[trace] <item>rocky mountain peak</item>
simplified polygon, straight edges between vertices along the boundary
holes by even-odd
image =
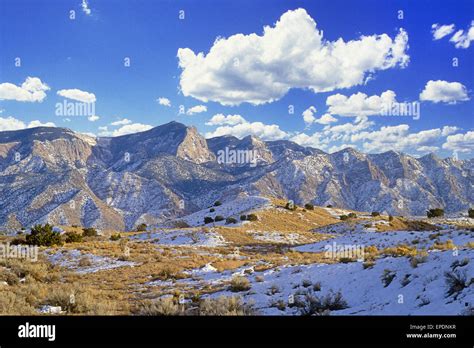
[[[187,127],[186,130],[186,134],[184,138],[179,145],[176,151],[176,157],[184,159],[199,164],[215,160],[216,158],[214,154],[209,150],[207,143],[204,137],[201,136],[195,127]]]

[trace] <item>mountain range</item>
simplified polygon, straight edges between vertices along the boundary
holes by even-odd
[[[78,133],[66,128],[42,127],[0,132],[0,228],[13,229],[48,222],[61,225],[77,225],[124,230],[131,229],[140,223],[158,225],[208,207],[216,201],[228,202],[247,195],[283,198],[299,204],[329,205],[361,211],[377,211],[395,215],[424,215],[428,208],[443,208],[449,213],[465,210],[474,205],[474,160],[441,159],[432,153],[419,158],[393,151],[376,154],[365,154],[349,148],[330,154],[315,148],[304,147],[287,140],[265,141],[253,136],[239,139],[230,135],[206,139],[195,129],[176,122],[171,122],[143,132],[115,137],[93,137]],[[252,154],[253,162],[239,162],[240,154]],[[221,153],[236,155],[224,164],[219,159]]]

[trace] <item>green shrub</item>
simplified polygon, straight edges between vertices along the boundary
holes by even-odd
[[[213,212],[215,212],[215,210],[216,209],[212,208],[208,211],[212,213]]]
[[[173,227],[176,228],[188,228],[190,227],[189,224],[182,220],[178,220],[173,222]]]
[[[308,203],[304,205],[305,209],[310,210],[314,210],[314,205],[310,203]]]
[[[93,237],[98,236],[97,230],[93,228],[83,228],[83,236],[86,237]]]
[[[289,210],[292,210],[293,211],[297,209],[297,206],[291,201],[290,201],[286,203],[285,208]]]
[[[454,270],[456,271],[449,272],[445,272],[445,279],[447,287],[447,290],[446,295],[449,296],[454,295],[455,300],[461,291],[465,288],[469,286],[466,276],[465,272],[463,272],[459,270]]]
[[[356,259],[348,257],[340,257],[339,260],[339,262],[344,263],[348,263],[357,261],[356,260]]]
[[[333,205],[329,204],[328,206],[327,204],[327,208],[333,208]]]
[[[330,311],[339,310],[347,308],[348,306],[347,302],[343,298],[341,292],[334,293],[332,291],[325,296],[320,297],[315,295],[311,289],[309,289],[305,292],[295,295],[295,301],[293,306],[297,307],[300,315],[306,316],[319,315],[326,315],[330,313]]]
[[[232,217],[228,217],[227,219],[226,217],[226,224],[233,224],[237,223],[237,220],[236,219]]]
[[[474,209],[472,208],[468,210],[468,215],[470,218],[474,218]]]
[[[249,214],[248,216],[247,214],[247,220],[252,221],[257,221],[258,219],[257,215],[253,214]]]
[[[121,239],[121,237],[120,233],[115,233],[117,234],[112,234],[110,238],[111,241],[117,241]]]
[[[217,201],[214,203],[214,207],[215,205],[216,207],[221,205],[223,204],[219,201]]]
[[[245,215],[241,215],[240,218],[241,221],[243,221],[247,220],[247,216]]]
[[[224,217],[220,215],[217,215],[214,220],[216,222],[223,221],[224,219]]]
[[[230,291],[235,292],[246,291],[250,289],[251,287],[250,281],[246,278],[242,276],[236,276],[232,278],[230,285]]]
[[[26,243],[31,245],[44,246],[62,245],[63,243],[61,239],[60,233],[52,230],[53,227],[47,223],[43,226],[38,224],[31,228],[31,233],[26,236]]]
[[[375,262],[370,260],[369,261],[365,261],[363,264],[363,269],[368,269],[372,268],[375,264]]]
[[[341,215],[339,216],[340,220],[345,221],[343,220],[347,220],[350,218],[346,215]]]
[[[371,214],[372,217],[380,216],[380,213],[375,211],[374,210]]]
[[[272,295],[276,295],[274,294],[280,293],[280,288],[275,284],[274,284],[268,289],[267,294],[267,295],[271,296]]]
[[[26,243],[25,239],[21,238],[15,238],[9,243],[12,245],[19,245],[24,244]]]
[[[316,282],[313,286],[313,291],[321,291],[321,284],[320,282]]]
[[[66,240],[66,243],[74,243],[81,242],[83,241],[83,237],[82,235],[75,232],[68,232],[64,235],[66,236],[65,242]]]
[[[273,301],[270,303],[270,307],[274,307],[280,310],[280,311],[284,311],[286,309],[286,305],[285,301],[281,300]]]
[[[143,232],[147,230],[147,225],[145,223],[141,223],[141,224],[137,226],[136,231],[139,232]]]
[[[385,288],[386,287],[389,286],[393,279],[395,278],[396,274],[396,273],[388,269],[385,269],[381,277],[383,283]]]
[[[144,300],[139,303],[136,310],[137,314],[144,316],[174,316],[183,315],[185,310],[184,306],[178,304],[174,298],[168,297],[163,298],[159,298],[154,300]]]
[[[394,219],[392,215],[389,215],[388,219],[389,221],[393,221],[393,219]]]
[[[427,212],[427,217],[430,218],[436,217],[440,217],[444,216],[444,210],[440,208],[436,208],[432,209],[429,209]]]
[[[352,212],[347,215],[349,218],[357,218],[357,215],[354,213]]]
[[[405,274],[404,278],[400,281],[400,285],[401,283],[402,287],[404,287],[410,283],[411,282],[410,275],[411,274]]]
[[[204,219],[204,224],[208,224],[214,222],[214,219],[211,217],[206,216]]]
[[[420,263],[425,263],[428,259],[427,255],[423,255],[419,256],[414,256],[410,257],[410,264],[412,268],[417,268]]]
[[[464,259],[460,261],[461,260],[455,260],[451,265],[451,269],[454,270],[459,267],[463,267],[469,264],[470,260],[469,258],[464,258]]]
[[[252,315],[257,314],[255,310],[252,303],[247,304],[243,303],[242,299],[238,297],[229,297],[221,296],[217,299],[207,298],[199,303],[199,315],[205,316],[209,315],[214,316],[232,316],[236,315],[240,316],[245,315]]]

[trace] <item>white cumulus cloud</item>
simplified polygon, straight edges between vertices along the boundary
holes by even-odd
[[[432,25],[432,28],[433,40],[438,40],[446,36],[451,34],[454,30],[455,29],[455,25],[454,24],[446,25],[440,25],[436,23]]]
[[[114,130],[113,131],[109,130],[107,126],[102,126],[98,127],[99,132],[98,135],[101,136],[113,137],[140,132],[146,131],[154,127],[153,126],[139,123],[130,123],[132,124],[127,124],[123,125],[119,128]]]
[[[289,139],[303,146],[310,146],[325,150],[331,153],[347,147],[355,147],[365,152],[374,153],[381,153],[389,150],[402,151],[408,153],[422,153],[438,151],[444,137],[449,134],[447,143],[442,148],[451,148],[464,149],[469,148],[469,135],[449,135],[458,129],[454,126],[445,126],[442,128],[429,129],[416,132],[410,132],[410,126],[406,124],[401,124],[393,126],[383,126],[377,129],[372,129],[375,123],[367,120],[367,117],[359,117],[353,122],[332,126],[326,126],[322,131],[318,131],[312,134],[298,133]]]
[[[121,119],[117,121],[115,121],[111,123],[110,124],[110,125],[115,126],[119,126],[131,124],[132,122],[131,120],[124,118],[125,119]]]
[[[186,112],[187,115],[192,115],[198,113],[206,112],[207,111],[207,107],[204,105],[197,105],[188,109]]]
[[[462,84],[458,82],[451,82],[440,80],[429,80],[420,95],[420,101],[430,101],[436,103],[440,102],[453,104],[459,101],[465,101],[469,100],[466,87]]]
[[[96,96],[92,93],[91,93],[77,89],[64,89],[56,91],[58,92],[56,93],[60,96],[70,99],[86,103],[92,103],[96,101]]]
[[[447,136],[459,130],[459,128],[455,126],[444,126],[442,130],[442,136]]]
[[[171,107],[171,102],[168,98],[164,97],[159,97],[157,100],[159,104],[167,107]]]
[[[245,123],[247,121],[240,115],[229,115],[225,116],[224,114],[215,114],[207,123],[206,121],[206,125],[211,126],[224,125],[228,125],[233,126],[241,123]]]
[[[309,126],[310,125],[315,122],[316,118],[314,116],[317,110],[316,109],[314,106],[310,106],[309,108],[304,111],[303,112],[302,114],[305,124]]]
[[[27,125],[26,123],[11,116],[9,116],[5,118],[0,117],[0,131],[18,130],[28,128],[41,127],[39,126],[46,127],[55,127],[55,124],[52,122],[48,122],[44,123],[38,120],[34,120],[30,122]]]
[[[465,49],[470,47],[471,42],[474,41],[474,21],[472,21],[469,29],[465,30],[467,31],[461,30],[457,31],[451,38],[450,41],[454,43],[456,48],[461,48]]]
[[[446,138],[446,142],[442,145],[443,149],[454,151],[467,153],[474,152],[474,131],[468,131],[467,133],[461,134],[450,135]]]
[[[117,129],[112,132],[112,136],[119,136],[133,133],[142,132],[150,129],[154,127],[153,126],[139,123],[134,123],[126,125],[125,125]]]
[[[388,90],[379,95],[367,96],[366,94],[359,92],[348,97],[341,94],[330,95],[326,100],[326,104],[328,107],[328,113],[343,116],[353,116],[357,117],[362,116],[380,115],[383,108],[388,108],[396,102],[396,93],[390,90]]]
[[[309,89],[316,93],[332,91],[338,88],[346,88],[363,84],[378,70],[384,70],[397,67],[405,67],[410,60],[406,52],[408,48],[408,35],[402,28],[394,38],[386,34],[363,36],[357,39],[345,41],[341,38],[335,41],[329,41],[323,38],[323,31],[318,29],[316,23],[305,10],[301,8],[285,12],[274,26],[265,26],[262,35],[254,34],[236,34],[226,38],[218,38],[207,54],[202,52],[196,53],[189,48],[180,48],[177,54],[182,72],[180,78],[180,86],[183,94],[205,102],[215,101],[225,105],[236,105],[246,102],[256,105],[267,103],[280,99],[292,88]]]
[[[242,138],[249,135],[253,135],[258,137],[264,140],[277,140],[286,138],[288,134],[280,129],[278,125],[274,124],[268,125],[261,122],[249,122],[242,118],[243,122],[239,119],[240,123],[233,125],[225,125],[217,127],[213,132],[206,133],[206,138],[210,138],[227,135],[232,135],[238,138]]]
[[[36,77],[27,77],[25,81],[19,86],[8,82],[0,84],[0,100],[12,100],[24,102],[42,102],[46,97],[46,91],[50,90],[49,86]]]
[[[321,124],[325,125],[329,125],[331,123],[337,122],[337,119],[328,113],[325,114],[320,117],[320,118],[315,120],[315,122]]]
[[[435,146],[421,146],[416,149],[417,152],[426,153],[433,153],[438,151],[439,149],[439,147]]]
[[[46,122],[44,123],[38,120],[33,120],[35,121],[31,121],[28,125],[27,128],[42,127],[56,127],[55,123],[51,122]]]
[[[86,0],[82,0],[81,7],[83,12],[87,15],[91,15],[91,9],[89,8],[88,1]]]
[[[94,122],[100,119],[100,117],[96,115],[92,115],[88,117],[88,120],[92,122]]]

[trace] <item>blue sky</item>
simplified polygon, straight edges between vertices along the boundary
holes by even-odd
[[[216,1],[176,1],[48,0],[3,0],[0,5],[0,130],[18,129],[42,124],[59,126],[90,134],[112,136],[142,130],[174,120],[197,127],[204,136],[231,134],[241,137],[252,133],[267,140],[287,139],[332,152],[349,145],[365,152],[381,152],[391,149],[419,156],[432,151],[441,156],[474,157],[473,94],[474,6],[472,1],[270,1],[266,0]],[[94,100],[95,115],[58,115],[57,104],[65,100],[71,103]],[[380,116],[380,107],[404,102],[419,103],[420,116]],[[264,36],[263,26],[269,26]]]

